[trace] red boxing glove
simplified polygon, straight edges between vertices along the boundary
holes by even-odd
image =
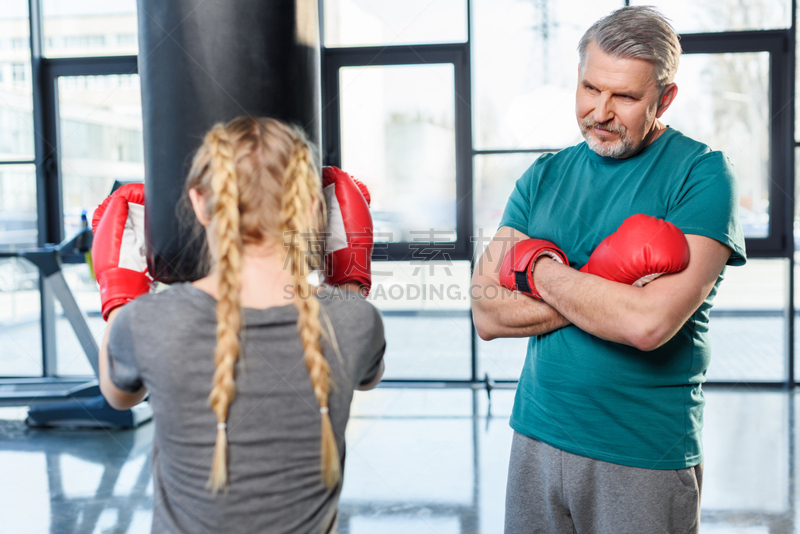
[[[368,294],[371,287],[371,258],[373,246],[373,223],[369,208],[370,196],[366,186],[338,168],[327,166],[322,169],[323,190],[327,207],[328,225],[325,243],[324,270],[324,282],[333,285],[354,281],[360,284]]]
[[[668,221],[638,213],[626,219],[615,232],[602,241],[592,253],[587,264],[582,267],[579,271],[596,275],[614,281],[641,287],[663,274],[680,272],[688,266],[690,255],[688,243],[682,231]]]
[[[111,195],[95,210],[92,221],[93,238],[92,257],[96,278],[100,288],[103,319],[108,320],[109,313],[115,308],[125,304],[137,297],[151,290],[152,280],[147,273],[144,232],[144,184],[128,184],[121,187]]]
[[[539,239],[526,239],[515,244],[506,255],[501,266],[499,277],[501,286],[513,291],[517,291],[541,300],[542,298],[536,290],[532,275],[532,267],[537,258],[543,255],[549,256],[556,261],[565,265],[569,264],[565,253],[551,242]]]

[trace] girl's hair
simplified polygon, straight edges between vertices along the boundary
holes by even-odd
[[[235,395],[235,366],[241,350],[239,335],[242,322],[239,298],[243,249],[246,244],[272,243],[283,246],[287,252],[286,262],[294,278],[294,303],[299,313],[297,325],[304,351],[304,360],[310,374],[311,384],[320,408],[321,422],[321,469],[323,482],[330,488],[339,480],[339,455],[328,409],[328,398],[332,383],[331,369],[321,350],[320,306],[307,279],[309,269],[318,265],[317,234],[324,221],[324,204],[319,177],[309,141],[301,130],[273,119],[242,116],[224,125],[216,124],[206,135],[194,158],[186,185],[187,191],[194,188],[205,198],[216,250],[216,268],[219,278],[217,313],[217,343],[215,351],[215,371],[209,401],[217,419],[217,438],[208,488],[214,493],[227,487],[227,445],[226,422],[230,405]]]

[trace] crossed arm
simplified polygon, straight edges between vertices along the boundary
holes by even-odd
[[[513,292],[501,286],[499,280],[500,267],[505,256],[513,245],[529,237],[509,227],[501,227],[483,253],[473,273],[471,290],[473,319],[479,336],[486,341],[497,338],[531,337],[552,331],[570,324],[569,320],[547,303],[517,292]]]
[[[529,237],[509,227],[502,227],[484,252],[474,272],[473,279],[474,286],[472,307],[475,324],[480,338],[487,340],[502,337],[525,337],[543,334],[570,324],[603,339],[632,346],[645,351],[653,350],[670,340],[707,297],[731,253],[731,249],[716,240],[696,235],[686,235],[690,250],[689,266],[679,273],[661,276],[641,289],[583,273],[545,257],[538,259],[534,268],[534,281],[543,301],[499,287],[499,268],[505,254],[515,242]],[[498,298],[487,299],[485,288],[492,285],[498,288]]]

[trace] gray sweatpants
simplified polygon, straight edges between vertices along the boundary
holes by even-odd
[[[505,534],[697,534],[699,530],[703,464],[684,469],[672,470],[645,469],[618,465],[571,454],[515,432],[511,450],[506,497]]]

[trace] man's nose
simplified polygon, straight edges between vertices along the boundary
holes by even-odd
[[[601,95],[597,99],[594,111],[594,118],[596,122],[603,123],[613,119],[614,115],[611,102],[609,97]]]

